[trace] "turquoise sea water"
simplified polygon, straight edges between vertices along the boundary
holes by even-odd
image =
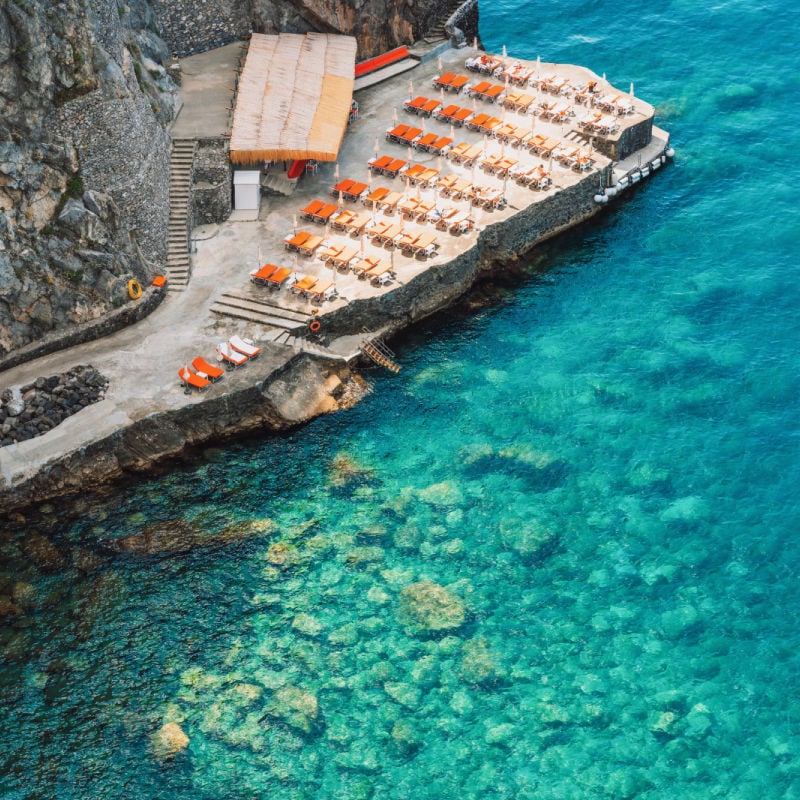
[[[394,344],[404,368],[398,377],[373,376],[374,391],[362,404],[284,437],[207,451],[199,466],[125,489],[65,522],[45,507],[42,520],[65,562],[48,573],[27,565],[25,537],[11,525],[2,536],[1,592],[29,611],[0,628],[0,798],[179,800],[339,798],[742,799],[800,798],[799,648],[800,406],[795,134],[797,9],[785,2],[659,3],[614,19],[611,6],[570,0],[564,3],[484,3],[480,31],[487,49],[527,58],[584,64],[654,103],[678,153],[673,163],[608,214],[533,255],[529,272],[469,309],[451,309]],[[179,523],[191,527],[209,546],[158,557],[113,556],[97,542]],[[156,758],[151,737],[165,722],[177,722],[190,740],[186,750],[167,763]]]

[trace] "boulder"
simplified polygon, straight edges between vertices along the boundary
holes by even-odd
[[[464,602],[457,596],[441,585],[428,581],[422,581],[405,586],[401,591],[397,616],[401,624],[411,633],[415,633],[446,630],[458,628],[466,621],[466,610]]]
[[[305,733],[310,733],[316,725],[319,711],[318,700],[316,696],[295,686],[288,685],[277,690],[274,695],[268,710],[269,714],[281,720],[290,726]]]
[[[188,737],[177,723],[173,722],[168,722],[152,735],[151,740],[154,755],[159,761],[163,761],[171,759],[176,755],[184,750],[188,747],[190,741]]]

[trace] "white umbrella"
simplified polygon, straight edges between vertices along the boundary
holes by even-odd
[[[338,203],[340,207],[341,208],[343,204],[343,192],[340,190],[338,194]]]
[[[412,159],[412,149],[411,145],[409,145],[407,153],[408,161],[410,162]]]
[[[473,40],[473,49],[477,50],[478,48],[478,41],[477,37],[474,37]]]
[[[484,153],[486,153],[488,149],[488,135],[484,133],[483,138],[483,149]]]
[[[376,136],[374,143],[374,149],[376,159],[378,157],[379,149],[379,141],[377,137]]]
[[[502,56],[504,59],[507,58],[507,49],[505,45],[503,45],[502,48]]]
[[[440,173],[442,169],[442,156],[440,155],[437,160],[437,168]]]
[[[337,182],[339,178],[339,166],[337,161],[335,164],[334,173],[334,177]]]
[[[411,78],[409,81],[409,94],[412,98],[413,96],[413,91],[414,93],[413,85],[413,81]]]
[[[443,106],[445,102],[445,98],[444,89],[440,88],[440,97],[441,103]]]
[[[440,76],[442,74],[443,68],[442,61],[441,57],[437,57],[437,65]]]
[[[261,264],[261,253],[260,244],[257,251],[257,267],[260,268]]]
[[[634,85],[632,81],[630,84],[630,86],[629,93],[630,97],[634,97]]]
[[[372,185],[372,174],[370,170],[368,168],[367,173],[367,183],[369,188],[371,189]]]
[[[395,108],[393,108],[393,123],[396,125],[398,121],[397,113],[397,109]]]
[[[297,231],[297,216],[295,215],[293,215],[293,228],[295,234]]]
[[[455,137],[454,125],[452,123],[450,126],[450,137],[453,141]]]

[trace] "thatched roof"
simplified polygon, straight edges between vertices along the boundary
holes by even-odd
[[[348,122],[353,90],[356,41],[353,37],[315,33],[269,35],[253,34],[239,83],[230,142],[230,158],[235,163],[300,159],[335,160]]]

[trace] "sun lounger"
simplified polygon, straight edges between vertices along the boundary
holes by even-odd
[[[411,127],[402,134],[396,137],[394,140],[401,144],[412,144],[414,140],[422,134],[422,129]]]
[[[481,154],[483,151],[481,145],[472,145],[461,155],[460,163],[467,166],[471,165]]]
[[[233,368],[243,365],[249,360],[248,356],[235,350],[228,342],[221,342],[216,349],[222,360],[224,361]]]
[[[378,206],[386,213],[389,214],[393,213],[397,205],[402,199],[402,194],[399,192],[390,192]]]
[[[474,85],[467,87],[467,94],[470,96],[476,96],[480,94],[487,90],[492,84],[488,81],[482,81]]]
[[[448,219],[442,227],[437,226],[441,230],[446,230],[452,234],[459,234],[464,232],[464,224],[468,222],[470,228],[472,224],[468,211],[459,211],[449,219]]]
[[[396,243],[394,242],[404,234],[400,224],[391,224],[386,230],[379,234],[374,234],[373,241],[379,244],[390,245]]]
[[[251,272],[250,277],[251,281],[258,284],[265,285],[267,278],[275,272],[278,268],[276,265],[270,264],[265,264],[260,268]]]
[[[418,203],[422,201],[413,198],[408,198],[408,199],[400,202],[397,207],[400,213],[404,218],[413,219],[415,215]]]
[[[394,159],[389,164],[382,168],[382,173],[388,177],[396,177],[406,166],[408,162],[402,159]]]
[[[417,205],[414,216],[419,222],[427,221],[429,213],[435,208],[435,202],[432,200],[422,200]]]
[[[207,388],[212,383],[209,379],[201,376],[191,370],[188,366],[185,366],[177,372],[186,389],[187,395],[191,389],[195,389],[199,391]]]
[[[472,185],[467,179],[459,179],[452,185],[448,191],[448,194],[455,199],[460,199],[466,196],[468,192],[472,189]]]
[[[192,366],[200,377],[204,378],[214,383],[224,377],[224,370],[207,362],[206,360],[201,357],[196,357],[192,362]]]
[[[338,230],[346,230],[348,222],[354,218],[355,213],[349,210],[344,210],[331,221],[331,228]]]
[[[318,247],[323,243],[323,236],[311,236],[297,247],[299,253],[306,256],[312,255]]]
[[[352,271],[357,275],[359,279],[363,279],[368,271],[372,269],[380,263],[380,260],[378,256],[366,256],[351,267]]]
[[[368,160],[368,165],[371,170],[375,172],[380,172],[384,167],[388,165],[394,160],[391,156],[385,155],[378,158]]]
[[[440,136],[431,144],[427,147],[427,151],[433,153],[444,154],[452,143],[453,139],[446,136]]]
[[[311,289],[319,280],[319,277],[307,275],[294,281],[289,287],[290,291],[296,294],[305,294],[305,292]]]
[[[471,130],[477,131],[481,126],[485,122],[491,118],[489,114],[481,112],[472,117],[467,123],[466,121],[466,127]]]
[[[447,155],[448,158],[455,163],[459,163],[463,154],[472,146],[467,142],[460,142],[452,147],[449,151]]]
[[[451,91],[457,94],[467,85],[469,77],[451,73],[446,73],[433,79],[433,84],[438,88],[444,89],[446,91]]]
[[[357,250],[352,247],[344,247],[342,251],[328,260],[329,265],[342,272],[346,272],[349,264],[357,256]]]
[[[428,98],[423,96],[418,96],[414,98],[404,101],[403,107],[407,112],[416,113],[424,104],[428,102]]]
[[[399,124],[390,129],[387,129],[386,134],[386,139],[392,141],[397,141],[400,136],[409,130],[410,126],[402,124]]]
[[[341,192],[345,200],[352,201],[357,201],[364,193],[368,188],[367,184],[362,182],[352,181],[348,189]]]
[[[386,187],[378,187],[362,198],[362,203],[369,208],[373,203],[379,203],[391,190]]]
[[[305,208],[301,209],[299,213],[304,217],[311,218],[325,206],[325,203],[323,201],[315,199],[308,204]]]
[[[412,145],[415,149],[427,151],[428,146],[437,140],[437,134],[433,132],[429,132],[418,138]]]
[[[319,282],[310,289],[308,290],[307,294],[310,299],[315,302],[321,302],[333,299],[336,295],[335,285],[331,282]]]
[[[450,118],[451,122],[456,126],[462,126],[467,119],[472,116],[473,112],[468,108],[458,108],[452,115]]]
[[[337,196],[339,192],[346,194],[349,190],[352,185],[356,182],[350,179],[345,179],[338,182],[335,186],[331,187],[330,191],[332,195]]]
[[[308,232],[301,231],[288,236],[284,240],[285,248],[288,250],[296,250],[313,235]]]
[[[280,289],[283,284],[287,281],[292,273],[291,267],[282,267],[276,270],[266,279],[265,284],[271,289]]]
[[[237,335],[235,335],[230,337],[228,342],[235,351],[246,356],[250,359],[255,359],[261,352],[261,348],[254,345],[254,343],[250,340],[243,339]]]
[[[437,180],[435,184],[443,194],[459,179],[455,173],[451,173]]]
[[[392,223],[388,221],[380,221],[370,228],[366,229],[366,235],[370,237],[380,236],[387,230],[391,227]]]
[[[435,227],[439,230],[446,231],[448,228],[453,218],[459,214],[465,213],[453,207],[448,207],[442,209],[435,218],[431,219],[435,224]]]
[[[475,57],[466,59],[465,66],[469,70],[486,74],[490,74],[504,65],[501,59],[490,55],[481,55]]]
[[[491,117],[474,128],[480,132],[492,135],[495,129],[503,123],[499,118]]]
[[[480,165],[487,173],[492,174],[495,168],[501,157],[498,155],[489,155],[480,161]]]
[[[354,216],[346,223],[345,228],[352,235],[357,235],[363,232],[370,220],[370,215],[363,213]]]
[[[460,108],[456,104],[451,104],[439,109],[435,112],[434,116],[438,119],[444,121],[450,119],[455,112]]]
[[[329,259],[338,255],[345,247],[345,243],[335,242],[326,249],[320,252],[319,256],[322,261],[327,263]]]
[[[394,275],[391,263],[384,260],[377,263],[370,269],[364,272],[361,277],[369,279],[372,284],[376,286],[380,286],[389,283]]]

